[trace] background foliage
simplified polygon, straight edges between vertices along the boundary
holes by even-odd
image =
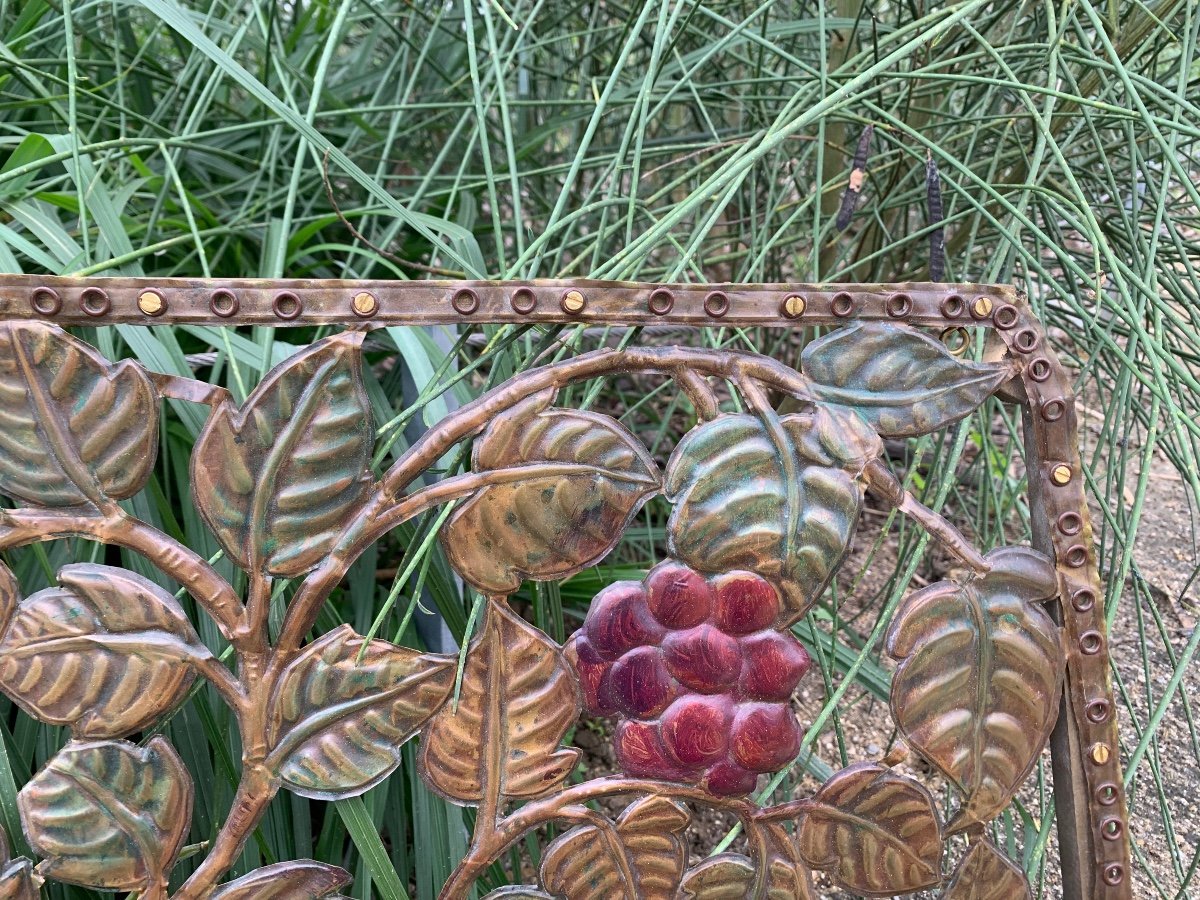
[[[1155,461],[1165,459],[1192,511],[1200,497],[1200,334],[1197,159],[1200,13],[1186,0],[1131,2],[746,2],[742,0],[397,2],[365,0],[0,0],[0,270],[56,273],[353,278],[584,276],[652,280],[902,280],[928,277],[927,157],[940,168],[946,213],[946,278],[1018,283],[1050,326],[1094,416],[1085,439],[1110,616],[1126,644],[1118,677],[1137,842],[1156,834],[1166,853],[1152,860],[1138,843],[1137,896],[1183,897],[1194,889],[1200,827],[1170,772],[1200,764],[1185,678],[1200,632],[1173,628],[1162,612],[1195,596],[1196,532],[1177,535],[1183,588],[1165,607],[1135,566],[1134,548]],[[471,815],[431,795],[415,775],[410,745],[402,771],[366,796],[323,810],[296,796],[279,797],[242,864],[312,855],[355,871],[354,897],[432,897],[464,848]],[[549,354],[636,339],[753,348],[797,362],[795,337],[770,331],[597,333],[490,327],[450,334],[395,328],[373,335],[371,384],[382,464],[422,422]],[[925,501],[970,524],[980,545],[1023,539],[1028,526],[1018,446],[1005,440],[995,405],[947,433],[909,443],[910,477]],[[836,587],[797,632],[813,649],[825,687],[846,704],[887,696],[877,638],[914,574],[930,564],[918,537],[890,521],[871,549],[878,578]],[[439,609],[460,640],[472,608],[432,540],[436,512],[367,556],[326,618],[415,642],[416,596]],[[111,359],[132,354],[156,371],[201,374],[243,398],[267,369],[317,332],[188,327],[84,333]],[[166,726],[200,786],[191,841],[208,838],[224,815],[236,780],[237,746],[224,707],[202,692]],[[188,499],[187,459],[203,413],[172,403],[156,476],[135,511],[211,557],[218,549]],[[653,504],[602,570],[528,593],[530,617],[556,638],[573,629],[600,580],[647,567],[660,555],[664,508]],[[664,386],[616,382],[579,388],[570,401],[619,410],[661,458],[689,423]],[[8,708],[0,718],[0,819],[14,825],[13,793],[59,746],[64,736]],[[1032,793],[1006,815],[1001,835],[1049,897],[1052,837],[1047,765]],[[846,752],[839,714],[826,704],[812,721],[805,746],[819,748],[783,780],[780,790],[839,766]],[[11,559],[28,593],[44,585],[64,562],[99,558],[97,547],[61,541]],[[865,125],[876,128],[863,200],[848,230],[833,221]],[[346,222],[333,213],[322,179],[324,157]],[[218,633],[204,621],[202,637],[221,650]],[[512,877],[496,866],[487,887]],[[87,896],[58,885],[51,897]],[[122,563],[155,577],[133,557]]]

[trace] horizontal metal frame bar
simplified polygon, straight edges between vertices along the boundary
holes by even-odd
[[[39,318],[65,325],[132,324],[245,324],[273,326],[369,323],[384,325],[426,325],[465,322],[567,324],[571,323],[790,326],[799,321],[882,319],[935,325],[983,323],[1002,304],[1019,303],[1018,292],[1008,285],[905,283],[837,286],[800,283],[764,284],[662,284],[581,280],[493,281],[377,281],[217,279],[182,279],[0,275],[0,321]]]

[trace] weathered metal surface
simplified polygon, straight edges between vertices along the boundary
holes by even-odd
[[[30,897],[42,876],[161,899],[190,818],[191,780],[162,736],[141,748],[119,739],[162,720],[200,675],[237,714],[243,746],[243,778],[224,826],[175,898],[331,897],[348,876],[312,860],[277,864],[220,885],[279,788],[326,800],[353,796],[378,783],[399,764],[401,743],[421,733],[420,772],[435,792],[478,807],[473,843],[442,895],[463,898],[479,874],[530,831],[552,823],[569,827],[545,852],[537,885],[498,892],[503,897],[811,898],[813,868],[860,895],[896,895],[941,882],[944,835],[961,830],[973,837],[946,890],[951,898],[1021,896],[1025,878],[978,831],[1004,808],[1038,759],[1066,689],[1055,761],[1064,860],[1083,897],[1129,898],[1128,852],[1108,660],[1069,386],[1039,327],[1010,288],[973,285],[648,285],[583,282],[236,282],[0,276],[0,395],[10,427],[0,431],[0,491],[20,505],[0,511],[0,550],[76,534],[134,550],[186,589],[234,647],[236,669],[214,660],[172,597],[129,572],[91,564],[64,567],[57,587],[26,598],[0,565],[0,687],[35,718],[72,727],[75,737],[21,792],[21,820],[40,864],[0,857],[0,896]],[[820,595],[844,558],[867,490],[940,540],[968,574],[910,596],[895,619],[888,647],[901,660],[892,691],[897,724],[913,748],[947,775],[961,802],[945,827],[924,787],[875,761],[852,764],[811,797],[760,809],[744,795],[795,756],[801,733],[789,697],[810,663],[787,629]],[[449,415],[375,480],[369,467],[374,436],[359,366],[363,327],[438,322],[842,324],[863,319],[808,345],[800,371],[753,354],[669,347],[597,351],[529,371]],[[345,626],[305,645],[323,603],[361,553],[390,529],[448,500],[462,501],[441,534],[450,561],[487,598],[453,706],[455,658],[365,640]],[[948,522],[906,493],[881,456],[882,438],[926,434],[966,416],[1002,387],[1026,409],[1035,546],[980,553]],[[240,408],[217,389],[107,361],[58,325],[119,323],[351,324],[278,365]],[[643,502],[660,491],[673,503],[667,558],[645,580],[606,588],[565,651],[509,608],[504,597],[526,579],[564,578],[606,555]],[[115,502],[140,490],[153,466],[160,396],[213,406],[192,458],[195,501],[224,550],[249,576],[244,598],[196,553],[133,517]],[[555,394],[570,383],[628,372],[667,374],[689,398],[700,420],[660,471],[636,438],[610,417],[554,407]],[[617,754],[626,774],[568,785],[578,752],[560,743],[583,708],[617,716]],[[736,814],[748,835],[748,855],[723,854],[688,869],[682,834],[699,804]],[[966,362],[912,326],[983,327],[999,338],[985,363]],[[420,487],[417,479],[461,441],[476,438],[471,472]],[[267,617],[273,577],[298,579],[276,641],[268,640]],[[710,378],[731,386],[745,412],[720,413]],[[628,799],[615,822],[588,803],[611,795]],[[771,394],[799,400],[800,413],[778,414]],[[1061,629],[1040,605],[1057,596]]]

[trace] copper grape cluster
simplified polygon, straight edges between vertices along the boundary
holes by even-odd
[[[767,580],[751,572],[733,571],[708,578],[673,559],[657,565],[643,581],[614,583],[595,597],[583,626],[574,636],[568,649],[579,671],[587,710],[594,715],[616,715],[615,750],[619,764],[630,775],[699,784],[715,795],[742,795],[754,789],[759,774],[779,770],[796,756],[802,735],[788,700],[811,664],[807,652],[791,634],[775,629],[780,611],[780,594]]]

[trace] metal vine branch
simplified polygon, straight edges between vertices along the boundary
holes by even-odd
[[[814,898],[813,871],[858,896],[892,896],[940,886],[950,900],[1030,897],[1024,872],[991,840],[989,824],[1009,806],[1050,741],[1067,897],[1130,898],[1125,811],[1105,633],[1069,383],[1037,323],[1013,289],[978,285],[652,285],[588,282],[266,282],[0,276],[0,495],[0,551],[73,536],[128,549],[181,586],[217,627],[236,657],[231,667],[214,656],[175,597],[137,573],[91,562],[63,566],[54,586],[28,595],[0,563],[0,688],[31,717],[70,728],[71,739],[18,793],[20,821],[37,863],[0,847],[0,897],[31,900],[45,878],[159,900],[331,898],[350,876],[314,860],[276,863],[229,881],[229,871],[278,791],[327,800],[357,796],[400,766],[402,744],[419,735],[419,773],[433,792],[478,809],[470,848],[441,897],[465,898],[481,873],[535,828],[564,828],[543,852],[535,884],[496,891],[493,898]],[[907,746],[943,775],[958,799],[945,821],[926,787],[879,759],[850,764],[810,796],[763,808],[749,798],[762,777],[790,765],[803,741],[790,698],[811,662],[791,628],[822,595],[846,557],[867,492],[939,541],[967,574],[911,592],[893,616],[885,649],[896,661],[890,711]],[[806,346],[799,370],[755,354],[677,347],[600,350],[521,373],[438,422],[377,478],[371,466],[375,437],[362,370],[363,337],[373,325],[437,322],[837,326]],[[486,600],[454,694],[459,660],[361,636],[347,625],[315,635],[318,613],[362,553],[394,527],[454,500],[439,536],[448,562]],[[980,552],[954,525],[910,495],[884,458],[882,439],[926,435],[962,419],[992,396],[1022,406],[1034,544]],[[164,323],[348,325],[277,365],[239,407],[221,388],[109,360],[61,326]],[[209,682],[237,717],[242,748],[241,781],[229,813],[190,877],[170,878],[191,824],[192,778],[164,735],[133,742],[186,700],[197,678]],[[566,579],[607,556],[647,499],[659,494],[671,504],[666,556],[641,579],[605,586],[565,648],[519,616],[505,599],[527,580]],[[145,487],[154,467],[163,397],[211,407],[191,456],[192,499],[225,555],[247,575],[242,593],[201,556],[120,505]],[[697,417],[668,460],[658,460],[615,418],[555,405],[564,386],[629,373],[669,375]],[[580,754],[562,742],[583,711],[613,718],[614,753],[624,774],[569,784]],[[737,815],[749,849],[690,864],[683,832],[704,805]],[[470,472],[423,484],[422,474],[469,441]],[[945,345],[975,327],[990,335],[984,362],[965,361]],[[277,638],[269,639],[268,610],[281,580],[294,583]],[[619,797],[625,810],[612,819],[592,801]],[[735,396],[737,412],[720,402],[714,381]]]

